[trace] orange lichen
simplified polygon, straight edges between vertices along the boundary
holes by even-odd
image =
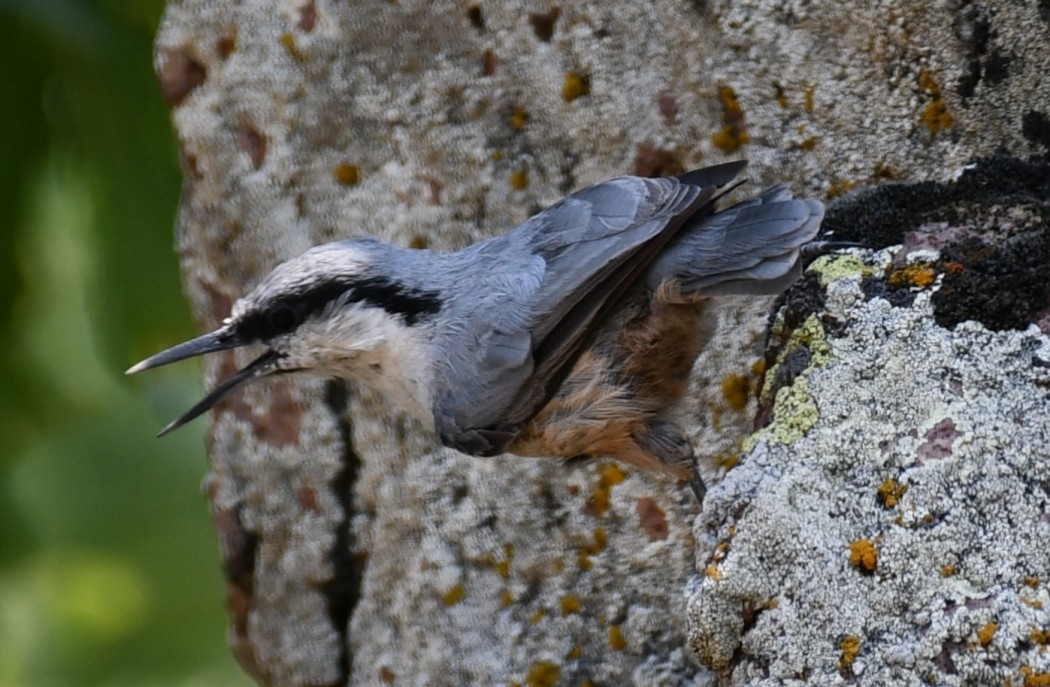
[[[750,386],[747,378],[743,376],[733,373],[726,376],[721,382],[721,389],[723,397],[727,404],[735,410],[743,410],[746,406],[748,401],[750,390]]]
[[[924,69],[919,73],[918,80],[919,89],[931,98],[930,102],[923,108],[920,117],[922,122],[932,134],[936,134],[945,129],[951,128],[954,124],[954,119],[943,99],[940,86],[929,71]]]
[[[723,453],[716,456],[716,461],[717,465],[726,471],[729,471],[738,465],[740,460],[739,454],[733,452],[728,453]]]
[[[726,85],[719,86],[719,96],[723,109],[723,116],[726,123],[733,123],[729,121],[742,115],[743,111],[738,98],[733,88]]]
[[[899,502],[900,498],[908,491],[908,486],[900,483],[892,477],[887,477],[880,485],[877,491],[877,497],[884,507],[888,509],[894,508]]]
[[[571,102],[582,96],[590,94],[590,83],[589,78],[574,71],[570,71],[566,73],[562,88],[562,97],[567,102]]]
[[[854,541],[849,545],[850,553],[850,564],[866,573],[873,573],[877,566],[877,550],[873,542],[867,539],[859,539]]]
[[[858,636],[852,635],[848,635],[840,642],[839,647],[841,652],[838,664],[840,670],[846,670],[850,668],[860,652],[861,640]]]
[[[814,95],[816,89],[816,85],[807,85],[804,94],[804,109],[808,112],[813,112],[815,107]]]
[[[716,565],[713,564],[706,567],[704,571],[704,576],[716,581],[722,580],[722,575],[720,571]]]
[[[566,660],[571,661],[578,659],[582,654],[583,650],[581,646],[575,644],[566,655]]]
[[[898,171],[889,165],[879,160],[874,166],[873,171],[873,176],[877,179],[893,180],[899,178],[900,174]]]
[[[614,651],[621,652],[627,648],[627,641],[619,624],[615,624],[610,626],[608,633],[608,638],[610,646]]]
[[[611,487],[620,484],[626,479],[626,473],[620,467],[612,463],[610,463],[603,466],[600,470],[600,485]]]
[[[610,495],[612,487],[622,482],[627,477],[621,468],[613,464],[606,464],[600,469],[598,485],[588,500],[586,511],[591,513],[601,518],[610,506]]]
[[[607,547],[607,534],[604,528],[599,527],[594,529],[592,536],[592,540],[581,545],[578,550],[578,564],[581,570],[590,570],[593,566],[590,556],[599,554]]]
[[[955,565],[948,564],[941,567],[941,576],[947,577],[953,575],[958,571]]]
[[[1024,687],[1050,687],[1050,673],[1044,672],[1036,673],[1030,666],[1022,666],[1021,671],[1024,676]]]
[[[1020,600],[1023,603],[1034,609],[1039,609],[1043,608],[1043,602],[1037,599],[1032,599],[1021,597]]]
[[[729,154],[737,151],[740,147],[750,142],[750,135],[746,132],[741,133],[734,127],[730,125],[725,125],[722,129],[712,135],[712,143],[724,153]]]
[[[465,597],[465,590],[462,584],[458,584],[442,594],[442,601],[448,606],[453,606],[459,603]]]
[[[844,181],[832,183],[826,194],[828,199],[832,199],[843,195],[853,188],[857,182],[846,180]]]
[[[554,687],[557,683],[560,677],[560,668],[555,663],[548,661],[539,661],[531,667],[526,677],[526,684],[530,687]]]
[[[280,41],[291,57],[296,61],[301,63],[307,61],[307,56],[299,50],[296,44],[294,35],[285,31],[280,37]]]
[[[523,128],[528,123],[528,114],[521,106],[515,108],[510,117],[510,124],[514,129],[519,130]]]
[[[560,602],[560,608],[562,615],[567,615],[578,614],[581,609],[581,603],[579,599],[576,595],[571,594],[562,598]]]
[[[784,89],[779,83],[774,83],[774,97],[776,101],[783,109],[787,109],[789,106],[789,102]]]
[[[805,139],[799,143],[799,148],[806,151],[812,151],[820,141],[820,138],[816,136],[812,136]]]
[[[515,170],[511,173],[509,182],[512,189],[517,190],[524,190],[528,185],[528,175],[526,171],[522,170]]]
[[[1026,576],[1023,581],[1025,585],[1031,588],[1037,588],[1040,582],[1039,578],[1034,576]]]
[[[352,186],[358,184],[360,180],[360,173],[359,169],[356,165],[347,163],[340,163],[334,168],[333,173],[337,182],[346,186]]]
[[[750,138],[746,124],[746,116],[735,92],[730,86],[721,85],[718,92],[723,111],[723,128],[712,136],[712,143],[726,154],[733,153],[741,146],[750,142]]]
[[[514,600],[514,597],[511,591],[507,590],[503,590],[501,594],[500,600],[503,607],[507,607],[513,604]]]
[[[1036,627],[1031,630],[1029,637],[1033,643],[1043,646],[1050,644],[1050,630]]]
[[[891,272],[888,277],[888,282],[891,286],[900,287],[909,287],[926,288],[934,283],[937,273],[929,263],[917,262],[919,263],[913,263]]]
[[[991,643],[998,628],[998,624],[994,622],[988,622],[977,631],[977,638],[981,645],[986,647]]]
[[[599,527],[594,529],[592,534],[593,544],[591,552],[595,554],[600,553],[606,548],[608,539],[606,529]]]
[[[546,615],[546,611],[543,609],[539,609],[529,618],[529,622],[534,625],[540,622]]]

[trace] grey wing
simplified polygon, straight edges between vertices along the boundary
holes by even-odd
[[[625,177],[584,189],[534,217],[506,235],[478,247],[471,256],[472,265],[493,270],[483,303],[464,316],[463,330],[449,342],[450,357],[435,402],[435,423],[445,444],[474,455],[490,455],[502,452],[521,428],[552,397],[587,344],[589,335],[627,288],[636,281],[687,219],[710,202],[718,188],[701,188],[672,179]],[[729,182],[744,166],[743,162],[724,166],[722,174]],[[504,273],[509,263],[516,275]]]
[[[665,302],[687,302],[714,296],[772,294],[779,293],[797,278],[801,271],[801,248],[813,239],[819,229],[825,208],[818,201],[793,199],[786,187],[778,185],[753,198],[714,214],[691,219],[649,268],[646,275],[647,284]]]

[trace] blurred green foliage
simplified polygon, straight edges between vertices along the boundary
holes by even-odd
[[[0,201],[4,251],[0,251],[0,431],[6,450],[0,451],[0,685],[247,685],[226,648],[222,582],[218,554],[199,487],[205,468],[201,422],[159,441],[154,432],[199,395],[199,372],[191,365],[129,381],[121,372],[131,363],[195,332],[181,291],[172,234],[180,181],[175,142],[152,68],[152,40],[164,6],[161,0],[0,0]]]

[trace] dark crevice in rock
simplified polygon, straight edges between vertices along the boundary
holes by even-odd
[[[353,510],[353,491],[360,472],[362,462],[354,447],[352,421],[347,413],[350,397],[349,385],[339,380],[330,380],[325,387],[324,401],[326,405],[336,418],[338,429],[344,450],[341,470],[335,476],[331,483],[332,490],[343,511],[343,516],[337,527],[335,540],[330,556],[334,568],[332,580],[322,586],[321,590],[326,598],[331,621],[341,638],[340,664],[341,684],[349,679],[353,662],[349,647],[350,620],[361,595],[361,589],[367,558],[365,552],[354,552],[351,528],[351,517]]]

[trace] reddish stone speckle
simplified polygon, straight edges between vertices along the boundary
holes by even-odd
[[[555,7],[545,13],[529,13],[528,20],[533,29],[534,33],[539,40],[543,42],[550,42],[553,36],[556,23],[561,14],[561,7]]]
[[[162,50],[164,58],[158,75],[160,80],[163,98],[169,107],[177,107],[181,105],[191,92],[205,81],[207,74],[206,69],[203,64],[190,54],[188,47],[183,46],[179,48],[166,48]]]
[[[646,533],[651,541],[659,541],[666,540],[669,534],[669,525],[664,511],[651,496],[637,499],[636,504],[636,509],[641,527]]]
[[[196,181],[203,179],[203,174],[199,169],[197,157],[182,150],[180,153],[180,160],[184,175],[189,179]]]
[[[272,381],[273,387],[269,408],[265,415],[260,418],[252,417],[252,423],[256,436],[262,441],[272,446],[279,447],[293,446],[298,443],[301,421],[303,412],[301,406],[295,402],[290,390],[291,383],[281,380]]]
[[[253,587],[255,556],[258,539],[254,533],[248,531],[242,526],[237,509],[217,509],[212,512],[212,520],[223,556],[223,568],[227,582],[226,595],[227,605],[231,614],[235,634],[242,638],[247,636],[248,617],[253,603]]]
[[[445,185],[436,177],[428,175],[418,175],[416,178],[426,183],[428,190],[428,197],[427,201],[429,205],[438,206],[442,205],[441,195]]]
[[[234,631],[237,636],[243,638],[247,638],[247,631],[248,617],[252,607],[253,601],[244,588],[236,584],[228,583],[226,587],[226,605],[230,614]]]
[[[927,432],[925,436],[926,441],[918,447],[917,452],[921,459],[939,459],[951,456],[952,444],[961,434],[956,428],[951,418],[945,418]]]
[[[499,57],[490,49],[486,49],[483,54],[482,61],[482,74],[485,76],[492,76],[496,71],[499,64]]]
[[[318,514],[322,511],[318,502],[316,489],[309,485],[303,485],[298,490],[297,495],[300,506],[305,510]]]
[[[679,106],[676,100],[670,93],[663,92],[658,95],[657,103],[665,124],[670,127],[677,125],[677,115],[679,110]]]
[[[637,148],[634,164],[634,173],[639,176],[648,177],[655,177],[672,175],[683,172],[683,167],[676,154],[670,150],[661,149],[645,144],[641,144]]]
[[[227,59],[237,48],[237,33],[235,31],[229,35],[223,36],[218,39],[216,43],[216,48],[220,56],[223,60]]]
[[[299,9],[299,17],[298,28],[307,33],[311,32],[315,27],[317,19],[317,12],[315,0],[307,0]]]
[[[480,32],[485,31],[485,22],[483,13],[481,7],[478,5],[474,5],[468,8],[468,20],[473,27]]]
[[[238,147],[248,155],[255,169],[261,168],[266,156],[268,145],[268,138],[256,128],[254,124],[246,118],[242,118],[236,129],[235,135]]]

